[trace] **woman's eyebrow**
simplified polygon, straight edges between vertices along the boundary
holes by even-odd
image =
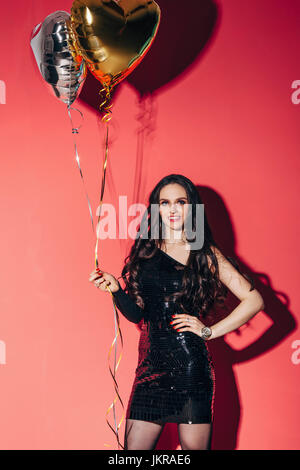
[[[186,200],[188,199],[185,197],[180,197],[175,200],[187,199]],[[162,198],[158,201],[160,201],[164,200],[169,201],[169,200],[165,198]]]

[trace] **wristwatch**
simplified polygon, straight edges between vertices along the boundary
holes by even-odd
[[[201,329],[201,338],[206,339],[207,339],[212,335],[212,331],[210,327],[209,327],[206,326]]]

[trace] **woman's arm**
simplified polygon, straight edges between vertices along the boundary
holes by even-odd
[[[119,289],[113,293],[114,299],[116,304],[118,308],[125,317],[130,321],[136,324],[140,322],[144,315],[143,309],[137,305],[131,297],[123,290],[119,283]]]
[[[212,247],[218,261],[220,279],[235,296],[241,300],[240,304],[225,318],[211,326],[212,334],[208,339],[210,340],[224,335],[238,328],[250,320],[250,319],[264,308],[264,302],[260,293],[255,289],[250,291],[251,284],[244,278],[222,254],[216,247]]]

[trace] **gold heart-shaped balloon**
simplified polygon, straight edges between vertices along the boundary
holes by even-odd
[[[72,5],[69,25],[70,31],[77,53],[83,57],[94,76],[103,84],[112,87],[125,78],[141,61],[151,46],[157,32],[160,21],[160,8],[154,0],[75,0]]]

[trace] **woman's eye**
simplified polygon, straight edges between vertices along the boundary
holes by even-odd
[[[182,205],[186,203],[184,200],[181,200],[177,202],[180,203]],[[166,201],[164,201],[159,204],[163,205],[168,202]]]

